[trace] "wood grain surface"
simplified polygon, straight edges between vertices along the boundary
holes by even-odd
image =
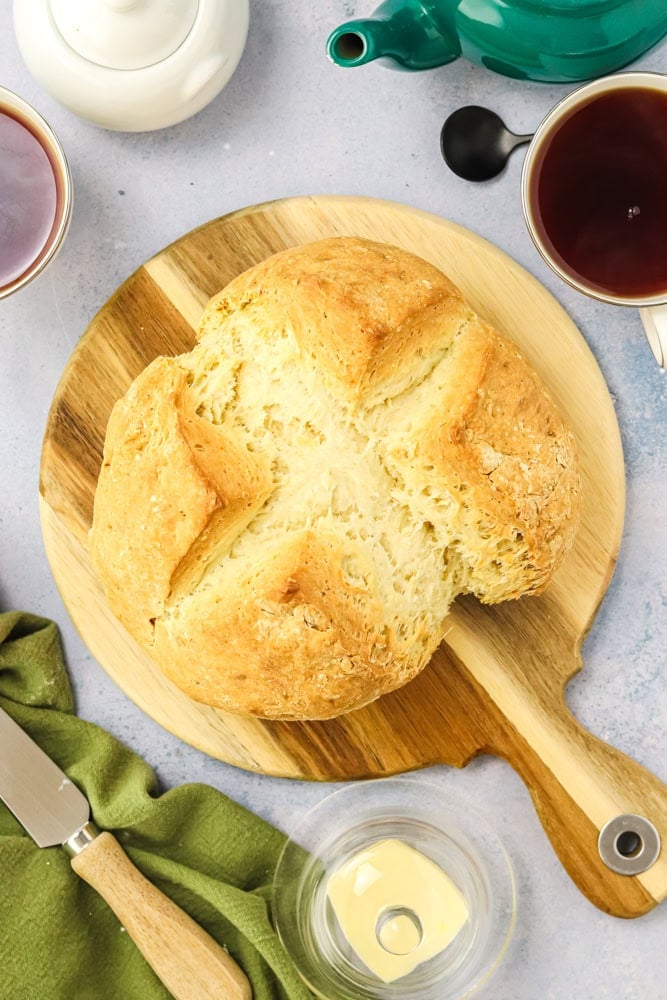
[[[604,380],[582,336],[552,296],[537,281],[497,248],[457,225],[401,205],[362,198],[326,196],[287,199],[249,208],[213,221],[186,235],[140,267],[99,311],[76,347],[57,389],[47,423],[41,463],[41,515],[47,556],[67,609],[90,651],[127,695],[161,725],[204,752],[235,765],[273,775],[323,780],[384,776],[440,762],[461,767],[479,752],[499,755],[509,761],[525,781],[548,836],[569,874],[595,906],[625,918],[646,912],[667,895],[667,858],[664,846],[658,860],[640,875],[618,875],[603,862],[596,847],[601,827],[619,814],[637,814],[650,820],[667,842],[667,789],[656,777],[582,728],[567,709],[564,692],[567,681],[581,667],[580,646],[611,578],[621,538],[624,508],[624,464],[615,413]],[[119,625],[107,607],[87,560],[86,544],[107,419],[113,404],[143,367],[157,355],[189,351],[205,302],[236,274],[284,247],[338,234],[363,236],[402,246],[441,266],[480,315],[512,339],[546,381],[576,434],[582,461],[584,498],[582,523],[575,544],[545,594],[489,608],[471,598],[459,599],[451,614],[448,635],[427,669],[409,685],[363,709],[331,721],[308,723],[269,722],[232,716],[193,702],[173,686]]]

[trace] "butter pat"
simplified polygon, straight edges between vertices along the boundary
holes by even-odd
[[[399,839],[384,839],[357,853],[328,877],[326,892],[344,936],[361,961],[382,981],[391,982],[406,975],[419,965],[437,955],[454,939],[468,919],[468,909],[463,895],[451,879],[435,862]]]

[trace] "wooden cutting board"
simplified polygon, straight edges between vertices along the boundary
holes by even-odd
[[[46,550],[57,585],[74,622],[90,651],[127,695],[161,725],[200,750],[235,765],[273,775],[322,780],[384,776],[436,763],[464,766],[478,752],[505,757],[526,782],[543,825],[567,871],[592,902],[608,912],[631,918],[649,910],[667,894],[666,850],[640,875],[620,875],[608,867],[598,852],[599,831],[622,813],[649,818],[667,842],[667,789],[643,768],[583,730],[566,707],[563,689],[580,665],[580,645],[612,576],[621,537],[624,505],[624,466],[616,418],[604,380],[582,336],[550,294],[510,258],[474,234],[442,219],[396,204],[353,197],[303,197],[256,206],[213,221],[186,235],[139,268],[98,312],[73,353],[57,389],[47,423],[41,466],[41,513]],[[171,685],[110,614],[88,563],[86,544],[107,419],[114,402],[155,355],[189,351],[205,302],[238,273],[284,247],[338,234],[363,236],[400,245],[439,265],[455,282],[478,313],[513,339],[546,381],[576,433],[583,465],[584,493],[583,518],[576,542],[545,595],[489,608],[462,598],[452,611],[448,636],[428,668],[406,687],[361,710],[328,722],[284,723],[238,718],[195,703]]]

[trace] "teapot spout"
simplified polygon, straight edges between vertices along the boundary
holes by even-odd
[[[326,49],[328,57],[337,65],[347,67],[363,65],[379,57],[384,47],[381,39],[382,31],[373,19],[347,21],[331,32],[327,40]]]
[[[456,59],[461,53],[459,41],[455,33],[444,30],[442,24],[437,25],[421,3],[413,3],[408,0],[398,3],[390,1],[384,4],[369,18],[352,20],[338,26],[329,36],[326,47],[327,54],[334,63],[343,67],[356,67],[378,59],[393,60],[397,68],[412,70],[428,69],[443,65]]]

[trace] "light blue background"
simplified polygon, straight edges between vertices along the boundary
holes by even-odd
[[[251,28],[243,60],[225,91],[197,117],[168,130],[143,134],[110,133],[82,122],[58,105],[30,77],[15,46],[9,0],[0,0],[0,82],[35,104],[54,127],[66,149],[74,177],[75,207],[71,230],[61,254],[43,276],[0,306],[0,609],[23,608],[54,618],[61,627],[80,715],[110,730],[154,766],[164,787],[191,781],[210,782],[289,833],[299,815],[327,794],[332,786],[296,783],[246,773],[204,756],[161,729],[124,697],[83,646],[56,591],[44,553],[38,518],[38,463],[47,411],[59,377],[84,328],[118,285],[141,263],[191,228],[234,209],[273,198],[310,193],[357,193],[408,203],[460,223],[501,247],[548,287],[577,324],[599,362],[616,406],[627,467],[627,520],[617,571],[584,649],[585,669],[568,688],[569,703],[583,724],[666,780],[667,679],[665,669],[667,570],[665,377],[654,362],[635,312],[595,302],[572,291],[551,274],[536,253],[522,225],[519,180],[523,151],[517,151],[504,175],[482,186],[464,182],[448,171],[439,156],[439,131],[445,117],[462,104],[492,105],[516,132],[529,132],[569,87],[512,81],[463,61],[423,74],[396,73],[376,64],[345,72],[324,57],[324,43],[331,28],[350,16],[369,13],[375,4],[324,0],[312,3],[251,0]],[[575,888],[553,854],[522,783],[504,762],[486,757],[462,771],[433,767],[426,776],[446,790],[469,797],[504,838],[516,868],[519,890],[518,930],[505,965],[478,995],[481,1000],[656,1000],[667,997],[667,911],[664,905],[641,919],[625,922],[600,913]],[[632,67],[667,71],[664,46]]]

